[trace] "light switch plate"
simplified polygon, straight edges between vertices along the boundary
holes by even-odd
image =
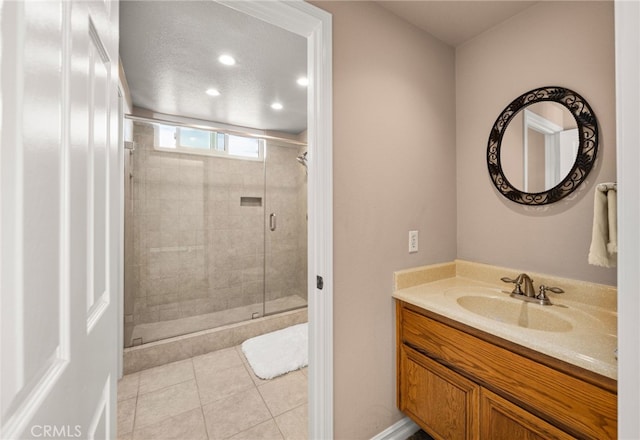
[[[416,230],[412,230],[414,231],[409,231],[409,253],[413,253],[418,252],[418,231]]]

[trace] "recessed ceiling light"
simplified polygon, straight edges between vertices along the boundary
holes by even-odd
[[[301,86],[308,86],[309,82],[308,78],[306,77],[301,77],[297,79],[297,84]]]
[[[219,96],[220,94],[220,92],[216,89],[211,88],[206,90],[206,94],[210,95],[211,96]]]
[[[272,104],[271,103],[271,108],[275,110],[281,110],[283,109],[283,105],[281,103],[277,102],[276,102]]]
[[[219,62],[225,65],[232,66],[230,65],[235,65],[236,61],[232,56],[225,54],[223,55],[221,55],[218,59]]]

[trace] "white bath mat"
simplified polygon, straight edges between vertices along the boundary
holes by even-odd
[[[308,323],[303,323],[249,339],[242,343],[242,350],[255,374],[262,379],[270,379],[301,368],[308,365]]]

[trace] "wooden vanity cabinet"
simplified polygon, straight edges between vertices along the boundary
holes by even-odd
[[[427,427],[433,437],[443,439],[477,439],[478,425],[478,413],[480,398],[480,389],[478,385],[429,358],[410,348],[401,346],[400,363],[401,379],[399,383],[401,399],[401,409],[424,428]]]
[[[554,439],[561,440],[575,439],[561,430],[492,392],[482,387],[480,405],[481,411],[480,438],[496,440],[550,440]]]
[[[616,381],[570,365],[403,302],[397,300],[397,406],[434,438],[440,440],[476,439],[497,440],[604,439],[617,437],[617,406]]]

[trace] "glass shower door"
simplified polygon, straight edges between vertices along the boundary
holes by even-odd
[[[125,260],[125,346],[139,345],[248,320],[264,315],[265,178],[262,160],[245,160],[248,155],[234,149],[235,157],[197,154],[202,130],[171,126],[148,121],[135,121],[133,125],[133,134],[139,148],[129,155],[126,177]],[[193,150],[189,155],[175,149],[176,139],[187,133],[191,136],[181,144]],[[162,132],[168,132],[168,142],[174,142],[173,150],[162,143]]]
[[[306,150],[306,146],[288,145],[269,141],[267,145],[267,153],[265,161],[265,265],[264,311],[266,315],[307,306],[307,181],[306,168],[297,158]]]

